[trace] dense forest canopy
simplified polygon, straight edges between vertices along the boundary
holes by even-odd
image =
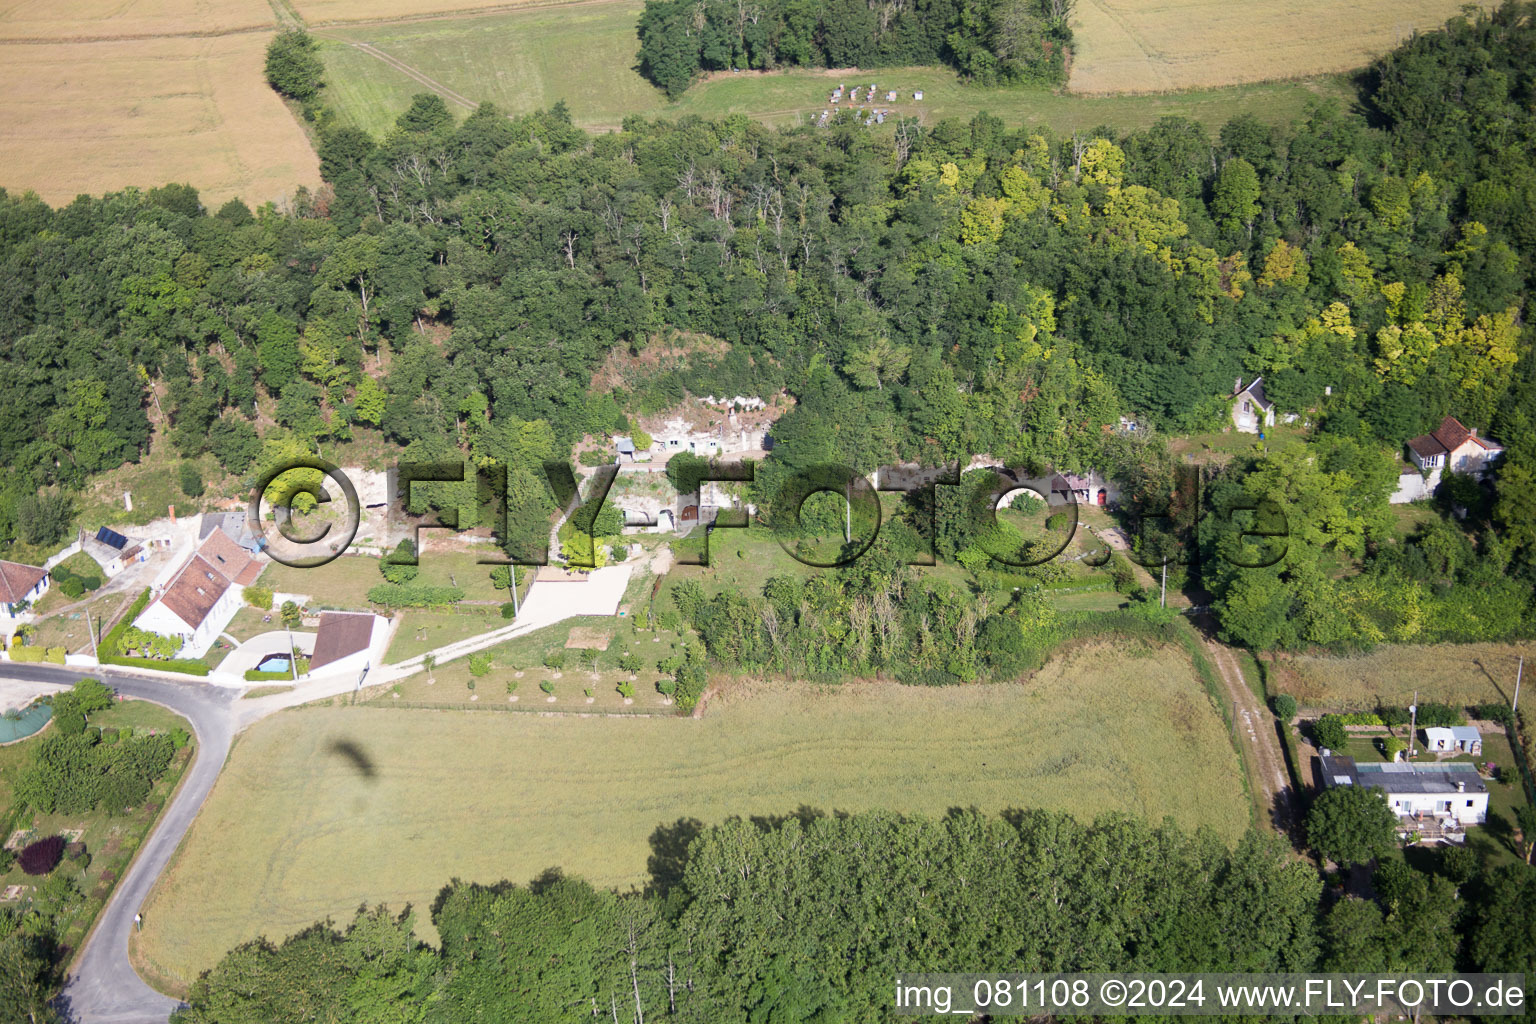
[[[692,394],[792,394],[798,405],[773,428],[778,443],[755,495],[767,515],[785,473],[815,463],[943,462],[986,452],[1010,464],[1131,473],[1167,495],[1172,470],[1138,468],[1113,427],[1122,414],[1164,431],[1207,431],[1224,423],[1233,382],[1261,374],[1280,411],[1312,418],[1328,462],[1263,460],[1263,475],[1230,485],[1298,494],[1295,511],[1328,513],[1300,551],[1364,560],[1375,552],[1394,452],[1449,413],[1510,445],[1479,550],[1507,583],[1442,636],[1501,635],[1528,627],[1529,601],[1514,591],[1532,579],[1532,445],[1536,384],[1525,312],[1535,241],[1530,6],[1515,4],[1414,39],[1371,69],[1367,116],[1324,103],[1285,127],[1237,117],[1215,134],[1177,117],[1125,136],[1105,129],[1064,138],[987,116],[882,132],[847,123],[773,130],[746,119],[626,121],[621,132],[589,136],[561,108],[511,119],[486,106],[457,122],[437,96],[420,95],[383,140],[318,116],[323,188],[285,213],[232,201],[210,214],[186,184],[86,198],[54,211],[31,195],[0,198],[1,455],[12,470],[0,490],[0,539],[42,540],[68,527],[70,494],[97,473],[145,451],[153,412],[183,456],[210,452],[235,475],[373,429],[412,458],[507,463],[515,508],[552,508],[538,464]],[[1439,557],[1406,561],[1367,596],[1355,620],[1298,615],[1298,601],[1322,610],[1337,596],[1298,571],[1271,583],[1215,579],[1219,610],[1253,609],[1237,634],[1258,643],[1332,642],[1402,600],[1386,583],[1407,578],[1430,599],[1470,563]],[[592,389],[593,372],[615,349],[637,352],[674,329],[716,337],[723,346],[629,391]],[[278,69],[303,72],[307,50],[297,45]],[[1414,630],[1378,623],[1374,636],[1411,639]],[[1186,551],[1221,541],[1186,536]]]
[[[783,67],[874,68],[946,64],[966,78],[985,85],[1006,82],[1058,83],[1065,80],[1071,0],[769,0],[760,4],[735,0],[648,0],[639,22],[641,71],[675,99],[702,72],[737,69],[769,70]]]

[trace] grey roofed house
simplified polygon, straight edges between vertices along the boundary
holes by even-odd
[[[246,550],[254,553],[260,550],[261,545],[252,535],[249,529],[246,511],[213,512],[205,513],[200,520],[198,539],[200,544],[216,531],[222,531],[227,537]]]
[[[617,451],[621,454],[634,455],[636,450],[633,440],[629,437],[625,436],[617,436],[614,438]]]

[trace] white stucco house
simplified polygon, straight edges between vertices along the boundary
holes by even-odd
[[[46,569],[15,562],[0,560],[0,603],[6,615],[13,617],[23,614],[23,608],[40,599],[48,590],[51,580],[50,574]]]
[[[1473,764],[1466,762],[1415,763],[1411,762],[1358,764],[1352,757],[1326,754],[1320,758],[1324,781],[1330,787],[1353,785],[1381,789],[1388,804],[1399,817],[1401,833],[1439,829],[1456,829],[1483,824],[1487,817],[1489,791]]]
[[[1250,433],[1260,433],[1265,427],[1274,426],[1276,417],[1274,403],[1267,398],[1261,375],[1244,387],[1241,377],[1237,379],[1234,390],[1230,396],[1232,421],[1237,430]]]
[[[179,637],[183,644],[177,656],[189,658],[199,657],[207,651],[244,602],[244,588],[254,582],[264,568],[261,560],[238,545],[222,530],[212,531],[165,584],[156,588],[153,599],[133,623],[138,628],[162,635]]]

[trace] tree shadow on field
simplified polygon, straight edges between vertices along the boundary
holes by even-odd
[[[337,755],[350,762],[365,779],[373,779],[377,774],[372,760],[364,750],[353,741],[341,739],[331,741],[327,748],[328,753]]]
[[[646,888],[646,893],[664,898],[683,878],[687,863],[688,847],[705,828],[704,822],[694,818],[679,818],[672,824],[658,826],[648,839],[652,852],[646,864],[651,879]]]

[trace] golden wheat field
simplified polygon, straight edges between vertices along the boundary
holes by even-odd
[[[47,0],[0,0],[0,42],[18,39],[74,41],[266,29],[274,23],[273,9],[263,0]]]
[[[194,184],[210,207],[236,195],[253,205],[290,196],[298,185],[318,185],[318,161],[298,122],[263,80],[265,32],[205,37],[174,37],[106,42],[0,43],[0,185],[14,192],[32,189],[52,204],[66,203],[80,193],[98,194],[132,185],[155,186],[174,181]]]
[[[1230,85],[1316,75],[1358,68],[1410,37],[1415,30],[1434,29],[1459,12],[1465,0],[1078,0],[1073,20],[1075,42],[1069,88],[1080,93],[1136,93]]]

